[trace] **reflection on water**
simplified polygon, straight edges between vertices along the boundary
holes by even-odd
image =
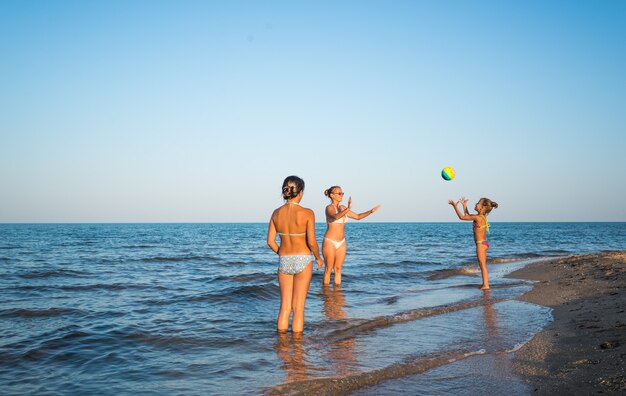
[[[483,290],[483,298],[486,302],[483,306],[483,320],[484,320],[487,339],[491,341],[490,345],[499,344],[498,340],[499,334],[496,321],[496,315],[494,311],[493,302],[490,302],[491,298],[491,290]]]
[[[274,348],[281,362],[281,368],[285,374],[284,384],[313,379],[322,373],[326,376],[346,376],[357,372],[357,355],[355,351],[355,337],[349,337],[331,341],[324,338],[313,341],[303,333],[278,332]],[[347,304],[345,296],[340,285],[324,285],[321,291],[320,296],[323,303],[322,312],[329,321],[341,324],[349,323],[345,308]]]
[[[355,349],[356,340],[352,337],[331,341],[325,348],[326,352],[325,356],[325,360],[331,365],[330,369],[340,376],[344,376],[352,374],[356,372],[357,360]],[[347,319],[345,311],[346,301],[345,296],[341,289],[341,285],[323,285],[321,294],[323,303],[322,311],[327,319],[334,321],[343,321]]]
[[[485,327],[485,343],[488,353],[494,353],[492,357],[493,361],[492,367],[494,371],[494,375],[498,378],[510,378],[512,374],[510,366],[510,360],[503,351],[507,349],[508,342],[501,335],[497,313],[494,307],[494,302],[490,302],[483,305],[483,316]],[[491,290],[483,290],[483,298],[486,300],[491,300]]]
[[[322,285],[322,296],[323,306],[322,311],[326,317],[331,320],[342,320],[346,319],[346,316],[344,308],[346,304],[345,296],[341,289],[341,285]]]
[[[278,332],[275,347],[276,353],[282,362],[281,367],[286,374],[284,383],[306,380],[310,375],[310,365],[303,350],[303,333]]]

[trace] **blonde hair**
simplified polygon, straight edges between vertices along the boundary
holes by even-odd
[[[486,211],[485,214],[489,214],[491,211],[493,209],[498,207],[498,204],[495,202],[487,198],[481,198],[478,202],[484,207]]]
[[[339,188],[341,187],[336,185],[329,188],[324,191],[324,195],[330,198],[330,196],[333,192],[334,189]]]

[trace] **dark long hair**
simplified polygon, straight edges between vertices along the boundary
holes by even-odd
[[[304,180],[297,176],[292,175],[287,177],[284,181],[282,187],[282,195],[284,200],[294,199],[300,192],[304,190],[305,184]]]

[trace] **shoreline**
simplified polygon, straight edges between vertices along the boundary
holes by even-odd
[[[600,393],[609,394],[626,392],[626,251],[612,251],[594,254],[574,255],[552,260],[533,263],[508,275],[509,278],[534,280],[533,289],[520,296],[518,300],[553,308],[553,321],[518,350],[514,353],[512,370],[529,385],[533,394],[583,394]]]

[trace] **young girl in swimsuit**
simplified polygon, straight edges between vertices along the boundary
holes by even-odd
[[[486,238],[486,234],[490,227],[486,217],[492,209],[497,208],[498,204],[486,198],[481,198],[474,208],[478,214],[474,215],[470,215],[467,206],[468,199],[462,198],[457,202],[450,200],[448,201],[454,208],[457,215],[461,220],[473,221],[473,228],[477,257],[481,271],[483,282],[480,289],[485,290],[489,289],[488,274],[486,265],[487,251],[489,248],[489,244]],[[457,206],[459,202],[462,204],[464,211],[462,214]]]
[[[282,193],[285,204],[275,210],[270,219],[267,237],[267,244],[273,251],[279,255],[278,278],[280,288],[281,302],[277,322],[277,328],[280,333],[288,331],[290,315],[293,311],[292,326],[292,333],[299,333],[303,331],[304,321],[304,309],[312,275],[312,261],[311,252],[314,256],[319,270],[323,265],[315,235],[315,225],[314,212],[310,209],[302,207],[299,204],[303,196],[304,188],[304,181],[296,176],[289,176],[283,181]],[[276,242],[276,235],[280,236],[280,247]]]
[[[360,220],[370,215],[378,210],[381,205],[378,205],[368,211],[358,214],[351,211],[352,205],[352,200],[350,196],[347,207],[340,204],[344,194],[340,186],[334,186],[324,191],[325,196],[329,197],[331,202],[326,208],[325,212],[327,224],[327,229],[324,237],[322,250],[326,264],[323,279],[323,284],[327,286],[330,282],[331,273],[334,269],[334,283],[337,285],[341,284],[341,270],[346,254],[346,244],[344,236],[344,230],[348,217],[356,220]]]

